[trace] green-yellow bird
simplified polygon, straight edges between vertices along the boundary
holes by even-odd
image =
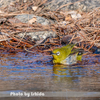
[[[59,64],[72,65],[77,63],[77,61],[81,61],[82,59],[82,53],[83,55],[82,51],[84,50],[80,49],[74,49],[75,44],[69,44],[60,48],[57,48],[52,51],[53,61],[54,64]]]

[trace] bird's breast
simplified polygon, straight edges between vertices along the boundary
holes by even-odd
[[[77,54],[72,54],[74,55],[69,55],[66,59],[61,62],[62,64],[71,65],[77,63]]]

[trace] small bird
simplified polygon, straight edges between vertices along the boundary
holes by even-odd
[[[57,48],[52,51],[53,61],[54,64],[59,64],[72,65],[77,63],[77,61],[81,61],[82,59],[83,49],[74,49],[75,44],[69,44],[60,48]]]

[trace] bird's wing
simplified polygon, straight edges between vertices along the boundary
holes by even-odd
[[[61,47],[64,48],[68,49],[68,48],[72,49],[75,45],[76,44],[68,44],[68,45]]]
[[[77,48],[79,49],[72,49],[72,51],[70,55],[77,53],[80,55],[82,55],[84,53],[84,49],[83,49]]]

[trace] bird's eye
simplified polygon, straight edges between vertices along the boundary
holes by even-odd
[[[82,55],[82,52],[79,52],[78,55]]]
[[[60,55],[60,52],[55,53],[58,55]]]

